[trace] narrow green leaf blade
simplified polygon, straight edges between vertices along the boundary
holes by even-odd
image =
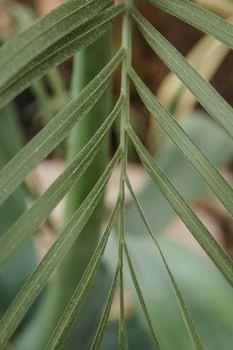
[[[2,204],[24,179],[29,172],[39,164],[41,160],[49,154],[65,137],[74,125],[84,116],[88,113],[98,100],[105,90],[108,84],[110,78],[115,69],[121,61],[123,56],[123,52],[121,49],[110,62],[86,88],[76,97],[59,113],[52,119],[50,123],[29,142],[0,172],[0,204]]]
[[[22,68],[27,66],[34,58],[68,34],[95,15],[102,9],[112,2],[109,0],[92,0],[84,1],[70,0],[30,26],[29,28],[17,34],[10,40],[5,43],[0,50],[0,87],[7,83],[10,79],[16,75]]]
[[[124,4],[118,4],[120,5],[113,6],[106,10],[98,14],[93,18],[68,34],[37,56],[25,67],[20,70],[1,87],[0,88],[0,109],[9,102],[32,83],[37,78],[41,77],[54,66],[55,66],[63,62],[67,59],[72,56],[79,50],[91,44],[110,29],[112,23],[112,19],[114,18],[124,10]]]
[[[192,165],[199,173],[208,185],[213,191],[229,212],[233,217],[233,190],[229,183],[224,179],[215,167],[201,151],[195,143],[191,139],[168,111],[165,110],[156,98],[142,81],[133,69],[131,69],[130,74],[143,101],[148,109],[164,130],[168,136],[172,139]]]
[[[4,316],[0,322],[0,348],[4,348],[10,338],[28,310],[43,288],[48,280],[51,274],[67,253],[81,232],[83,228],[88,221],[103,195],[105,187],[112,172],[121,155],[121,151],[119,148],[111,162],[99,180],[78,210],[73,216],[61,233],[59,235],[57,239],[49,251],[20,291]]]
[[[137,150],[141,160],[146,168],[152,179],[158,187],[164,196],[168,201],[193,235],[221,272],[229,283],[233,287],[233,262],[230,258],[212,236],[209,232],[179,193],[177,191],[162,171],[156,164],[140,141],[131,127],[128,127],[128,133],[132,140]]]
[[[73,323],[79,312],[84,301],[85,300],[92,285],[101,262],[105,249],[108,239],[112,230],[115,218],[119,209],[119,202],[120,204],[119,197],[113,209],[109,219],[104,233],[85,271],[83,276],[74,293],[56,328],[46,348],[48,350],[60,349],[63,344],[66,337]]]
[[[185,301],[181,293],[173,275],[162,251],[157,239],[152,231],[147,219],[133,189],[131,184],[128,178],[126,180],[128,188],[130,192],[136,206],[138,212],[142,220],[156,247],[157,248],[163,262],[164,266],[166,270],[176,297],[180,307],[181,312],[195,349],[198,350],[203,350],[203,347],[201,339],[192,318]],[[148,320],[148,324],[149,322],[151,320]]]
[[[117,267],[113,280],[112,284],[107,301],[101,318],[95,337],[92,345],[91,350],[99,350],[101,345],[104,334],[108,321],[112,303],[116,287],[117,280],[119,273],[119,265],[117,265]]]
[[[200,75],[174,47],[136,10],[132,9],[132,15],[138,24],[141,31],[148,43],[154,51],[167,65],[191,91],[197,99],[213,118],[217,123],[221,125],[228,134],[233,138],[233,109],[204,78]],[[232,27],[232,34],[233,32],[233,25]]]
[[[9,229],[0,240],[0,268],[10,259],[29,236],[33,234],[38,227],[49,215],[54,208],[69,190],[81,177],[95,157],[101,146],[103,140],[110,128],[120,111],[122,106],[122,98],[120,98],[112,112],[85,147],[67,167],[54,183],[50,186],[48,190],[41,195],[35,202]]]
[[[155,330],[154,326],[151,320],[149,312],[147,308],[146,303],[144,299],[143,294],[140,287],[134,268],[132,262],[126,243],[125,242],[124,248],[128,264],[133,283],[134,283],[135,289],[142,308],[147,321],[147,323],[151,332],[151,333],[153,340],[154,343],[156,347],[156,349],[160,350],[161,348],[159,344],[158,337]]]
[[[149,0],[155,6],[179,18],[195,27],[200,30],[215,37],[217,39],[229,46],[231,48],[233,48],[233,26],[215,14],[205,9],[194,3],[187,0]]]
[[[128,344],[126,328],[125,319],[125,312],[124,291],[124,274],[123,272],[124,268],[123,251],[124,245],[123,247],[124,234],[123,232],[119,232],[119,246],[118,251],[119,249],[119,255],[118,262],[120,266],[120,272],[119,270],[120,276],[119,276],[120,282],[119,303],[120,308],[119,325],[119,349],[129,350],[128,349]]]

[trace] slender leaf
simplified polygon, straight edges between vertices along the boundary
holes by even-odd
[[[200,30],[204,32],[213,36],[233,49],[233,26],[229,23],[224,20],[220,17],[194,3],[187,0],[149,0],[155,6],[179,18],[195,27]]]
[[[46,49],[51,46],[57,41],[72,31],[95,15],[102,9],[112,2],[109,0],[83,0],[79,1],[75,0],[70,0],[70,1],[57,8],[44,17],[37,21],[24,31],[17,34],[3,45],[0,51],[0,87],[4,84],[22,68],[28,64],[33,59]]]
[[[101,345],[104,334],[108,321],[112,303],[116,287],[117,280],[119,273],[119,265],[118,263],[117,267],[112,284],[108,298],[102,315],[96,334],[92,345],[91,350],[99,350]]]
[[[233,216],[233,189],[221,175],[215,167],[186,133],[183,129],[176,121],[169,112],[165,110],[156,98],[137,75],[134,70],[130,70],[130,74],[143,101],[148,109],[168,135],[176,144],[185,156],[194,167],[217,196],[232,216]]]
[[[159,344],[158,337],[154,328],[153,324],[151,320],[150,315],[145,302],[137,277],[135,272],[133,266],[129,253],[126,243],[125,242],[124,248],[128,264],[130,272],[135,288],[137,295],[141,305],[148,324],[153,340],[157,350],[161,349]]]
[[[122,12],[124,9],[124,4],[119,4],[108,9],[102,12],[92,19],[67,35],[32,60],[26,67],[22,69],[0,88],[0,108],[10,101],[33,82],[33,80],[42,76],[55,65],[59,64],[75,54],[79,50],[89,45],[109,30],[111,25],[112,19]]]
[[[125,225],[125,214],[124,185],[123,178],[121,178],[121,182],[123,186],[120,190],[121,192],[120,218],[119,233],[118,257],[118,261],[120,268],[120,272],[119,270],[120,276],[120,296],[119,300],[120,306],[119,331],[119,349],[126,350],[128,350],[128,345],[126,329],[125,320],[125,314],[124,291],[124,266],[123,251],[124,247]],[[122,163],[124,163],[123,161],[122,159]],[[124,164],[122,164],[123,166],[124,168]]]
[[[98,100],[105,90],[111,75],[122,59],[123,55],[123,51],[121,49],[110,62],[87,87],[64,108],[57,116],[52,119],[50,123],[29,142],[0,172],[0,204],[2,204],[24,179],[29,172],[39,164],[41,160],[45,157],[54,149],[57,144],[62,141],[71,129],[83,116],[87,114]]]
[[[221,128],[209,118],[205,113],[200,112],[196,112],[191,115],[182,123],[182,127],[186,132],[214,164],[219,168],[224,166],[232,160],[233,154],[233,144],[231,139],[225,134]],[[186,200],[189,203],[210,194],[209,188],[202,179],[198,172],[194,169],[180,151],[174,142],[169,142],[155,159],[157,163],[166,174],[170,180]],[[160,192],[154,185],[153,181],[149,180],[139,196],[140,201],[143,207],[152,229],[156,233],[161,234],[174,217],[175,213],[173,209]],[[126,231],[134,232],[135,236],[141,235],[141,231],[143,230],[143,226],[137,214],[134,206],[130,206],[127,210]]]
[[[221,125],[228,134],[233,138],[233,109],[204,78],[200,75],[174,47],[136,10],[132,10],[132,15],[138,24],[141,31],[148,43],[154,51],[168,66],[191,91],[197,99],[208,112],[213,117],[217,123]],[[232,34],[233,32],[233,25],[232,27]]]
[[[122,105],[122,99],[120,98],[113,111],[85,147],[67,167],[64,171],[50,187],[45,193],[40,196],[32,206],[14,223],[0,240],[0,267],[4,265],[14,254],[30,235],[32,235],[40,224],[46,219],[54,208],[70,189],[80,178],[97,154],[101,146],[103,140],[115,119],[119,113]]]
[[[177,213],[181,219],[199,243],[231,285],[233,287],[233,262],[230,258],[212,236],[209,232],[179,193],[177,191],[162,171],[153,160],[136,135],[130,125],[128,128],[128,132],[137,150],[141,160],[146,168],[152,179],[165,197]]]
[[[115,166],[121,155],[120,149],[119,148],[115,155],[105,171],[86,199],[59,235],[57,239],[49,251],[20,291],[2,319],[0,323],[0,348],[5,346],[26,313],[47,282],[51,274],[67,253],[82,231],[102,197],[108,180]]]
[[[83,276],[76,289],[53,334],[46,348],[47,350],[60,349],[63,344],[66,337],[73,323],[79,312],[84,301],[85,300],[92,285],[101,262],[109,237],[113,227],[114,221],[116,217],[119,207],[120,200],[118,198],[116,203],[113,209],[109,219],[104,233],[85,271]]]
[[[152,231],[147,219],[138,200],[130,182],[128,178],[126,180],[128,188],[135,203],[138,212],[142,219],[142,220],[158,250],[170,280],[173,289],[178,302],[180,307],[181,312],[183,317],[188,331],[192,340],[194,346],[196,350],[200,350],[203,349],[202,341],[201,340],[192,318],[185,301],[181,293],[172,273],[168,265],[164,255],[161,249],[157,239]],[[134,271],[132,271],[131,274],[135,275]],[[147,320],[150,327],[151,327],[149,321],[151,320]]]
[[[124,259],[123,255],[124,249],[125,225],[125,189],[124,176],[126,169],[125,170],[126,163],[125,163],[127,155],[126,154],[126,149],[124,149],[124,157],[121,161],[121,167],[120,190],[121,199],[120,208],[120,216],[119,231],[118,254],[118,263],[120,267],[119,276],[120,281],[119,304],[120,308],[119,327],[119,350],[128,350],[128,344],[126,328],[125,321],[125,314],[124,291]],[[122,140],[123,140],[125,144],[125,135]],[[123,114],[123,118],[125,117]],[[123,146],[126,147],[126,145]]]

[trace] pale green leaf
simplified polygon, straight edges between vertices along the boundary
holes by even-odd
[[[50,186],[48,190],[42,194],[28,210],[12,225],[0,240],[0,268],[9,260],[30,235],[32,235],[41,223],[48,217],[51,212],[69,190],[81,177],[95,157],[101,146],[103,140],[120,111],[122,104],[122,99],[120,98],[113,111],[84,148],[67,167],[54,183]]]
[[[108,239],[112,230],[115,219],[119,209],[119,202],[120,204],[119,197],[113,209],[107,224],[103,235],[84,273],[82,278],[69,302],[69,303],[60,320],[45,350],[51,350],[60,349],[63,344],[66,337],[75,319],[79,313],[81,309],[83,303],[86,298],[91,287],[93,283],[104,253]]]
[[[124,10],[124,4],[119,4],[108,9],[102,12],[89,21],[68,34],[44,51],[38,55],[29,63],[23,68],[18,71],[15,75],[2,85],[0,85],[0,108],[10,101],[26,88],[37,78],[41,77],[54,66],[59,64],[75,54],[79,50],[89,45],[95,41],[107,31],[111,28],[112,19]]]
[[[59,113],[52,119],[50,123],[29,142],[0,172],[0,203],[1,205],[25,178],[27,174],[39,164],[41,160],[49,154],[65,137],[75,124],[84,116],[88,113],[98,100],[105,90],[109,83],[109,79],[117,66],[121,61],[123,56],[123,52],[121,49],[110,62],[86,88],[76,97]]]
[[[202,350],[203,348],[202,342],[199,335],[194,323],[191,315],[188,309],[185,301],[181,293],[173,275],[162,251],[157,239],[152,231],[147,219],[132,187],[130,182],[127,177],[127,185],[136,206],[138,212],[143,222],[155,245],[158,250],[168,275],[175,294],[180,307],[181,312],[185,322],[187,329],[188,330],[193,344],[196,350]],[[149,314],[144,312],[148,319],[148,323],[153,333],[153,326],[151,323],[150,318],[148,318]],[[131,275],[136,277],[131,265],[130,272],[132,268]],[[135,280],[134,284],[138,282]],[[135,287],[136,289],[136,284]],[[140,289],[139,292],[140,294]]]
[[[148,310],[139,284],[132,262],[126,243],[125,242],[124,248],[128,264],[133,283],[139,300],[145,316],[153,339],[153,341],[155,345],[157,350],[161,349],[160,345],[159,344],[158,337],[157,335]]]
[[[109,294],[103,313],[100,321],[99,324],[95,337],[92,345],[91,350],[99,350],[103,339],[104,333],[106,329],[108,321],[112,303],[116,287],[117,280],[119,273],[119,266],[118,264],[116,270],[113,280]]]
[[[19,324],[28,310],[47,282],[51,274],[67,253],[82,231],[83,228],[88,221],[103,195],[108,180],[111,175],[113,170],[121,155],[120,149],[118,149],[110,164],[78,210],[71,219],[59,235],[57,239],[49,251],[45,256],[34,272],[25,284],[14,300],[6,313],[0,322],[0,348],[5,346]]]
[[[143,101],[148,109],[164,130],[166,133],[175,143],[180,149],[185,156],[198,172],[220,200],[233,217],[233,189],[221,175],[215,167],[192,140],[179,124],[176,121],[170,113],[164,109],[157,99],[146,86],[132,68],[130,74]]]
[[[71,0],[52,11],[46,16],[40,19],[23,31],[17,34],[3,45],[0,51],[0,86],[2,86],[21,69],[30,63],[30,61],[59,40],[95,15],[102,9],[112,2],[109,0],[80,0]]]
[[[181,219],[199,243],[225,277],[232,287],[233,285],[233,262],[223,249],[217,242],[198,218],[187,203],[177,191],[162,171],[153,160],[136,135],[130,125],[127,129],[130,136],[137,150],[141,160],[146,168],[152,179],[158,187],[164,196],[177,213]]]
[[[132,10],[132,15],[138,24],[141,31],[148,43],[154,51],[168,66],[190,90],[202,105],[215,120],[219,124],[223,127],[226,132],[233,138],[233,109],[204,78],[200,75],[174,47],[136,10]],[[232,34],[233,32],[233,25],[232,27]]]
[[[188,0],[150,0],[151,3],[157,7],[179,18],[195,27],[200,30],[204,32],[213,36],[233,49],[233,26],[220,17],[213,13]]]

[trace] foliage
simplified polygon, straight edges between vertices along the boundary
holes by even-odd
[[[89,348],[94,349],[101,348],[108,321],[111,306],[116,289],[119,284],[119,349],[129,349],[124,295],[125,283],[130,273],[136,295],[141,305],[147,326],[151,334],[151,344],[156,349],[167,348],[152,306],[147,304],[146,295],[139,280],[134,260],[131,256],[130,239],[126,234],[130,225],[127,220],[125,198],[127,187],[131,195],[137,213],[156,247],[177,300],[189,338],[189,343],[195,349],[204,349],[203,333],[199,331],[198,318],[186,302],[187,297],[175,275],[158,237],[151,226],[143,207],[137,197],[129,179],[127,168],[129,139],[134,146],[142,163],[158,190],[179,216],[228,283],[228,288],[233,287],[233,262],[193,211],[184,195],[173,183],[157,161],[147,151],[132,128],[130,120],[130,81],[134,84],[145,106],[161,127],[166,135],[173,141],[181,154],[198,174],[205,184],[218,198],[229,213],[233,215],[233,189],[226,179],[222,176],[208,153],[204,151],[158,100],[147,87],[132,66],[132,25],[136,25],[151,48],[178,77],[193,94],[217,124],[217,139],[220,144],[222,130],[227,136],[224,142],[232,156],[233,116],[231,107],[219,94],[156,29],[135,8],[132,0],[126,0],[113,5],[111,0],[70,0],[5,43],[0,50],[0,105],[2,109],[30,85],[39,88],[34,82],[80,50],[96,42],[103,46],[102,38],[109,33],[113,21],[118,15],[123,14],[121,47],[99,73],[80,91],[74,90],[74,97],[44,127],[39,133],[20,150],[0,171],[0,202],[3,206],[23,189],[22,184],[28,174],[64,140],[73,129],[75,137],[88,129],[84,146],[73,149],[69,165],[50,187],[26,210],[21,210],[8,227],[0,239],[0,266],[4,267],[24,245],[62,199],[83,176],[88,176],[88,170],[99,155],[111,127],[120,114],[120,145],[105,170],[101,164],[101,173],[96,183],[89,184],[86,198],[70,213],[54,244],[17,294],[0,321],[0,348],[5,348],[30,308],[46,285],[51,275],[80,241],[83,232],[87,224],[96,225],[93,215],[101,202],[109,179],[116,165],[120,164],[119,193],[102,235],[94,244],[95,249],[63,312],[55,321],[55,329],[46,341],[46,349],[62,348],[73,325],[94,283],[113,228],[117,221],[118,243],[114,271],[105,306]],[[233,48],[233,25],[215,14],[188,0],[150,0],[151,4],[175,16]],[[108,111],[109,101],[106,92],[110,89],[112,74],[121,64],[121,92],[118,100],[108,116],[99,116],[93,133],[82,124],[99,101],[107,105],[104,111]],[[33,342],[44,335],[40,334],[32,336]],[[137,257],[145,250],[136,248]],[[95,56],[89,59],[95,67]]]

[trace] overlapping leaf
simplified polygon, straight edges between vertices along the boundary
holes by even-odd
[[[69,190],[80,178],[97,154],[101,146],[103,139],[117,116],[118,115],[122,105],[122,99],[119,100],[111,114],[84,148],[67,167],[64,171],[50,187],[47,191],[38,198],[35,202],[9,229],[0,240],[0,267],[6,263],[14,254],[17,250],[25,241],[28,237],[34,233],[37,228],[49,215],[54,208]]]
[[[79,283],[74,293],[55,330],[46,348],[48,350],[52,350],[60,348],[64,342],[65,338],[69,331],[72,325],[80,310],[83,303],[86,298],[91,287],[101,262],[107,242],[113,227],[114,221],[116,217],[119,207],[119,197],[113,209],[107,224],[106,228],[102,237],[84,273],[82,278]]]
[[[50,123],[40,132],[9,162],[6,167],[1,170],[0,175],[0,205],[10,195],[25,178],[28,173],[39,164],[41,160],[49,154],[65,137],[74,125],[84,116],[88,113],[98,100],[105,90],[108,85],[109,79],[114,70],[122,60],[123,52],[121,49],[111,61],[88,86],[63,109],[58,115],[54,117]]]
[[[54,244],[17,296],[0,323],[0,348],[5,346],[29,308],[43,288],[56,267],[68,252],[88,221],[103,195],[106,185],[115,165],[122,155],[120,187],[120,195],[109,219],[106,229],[80,282],[48,344],[47,349],[56,349],[61,347],[90,289],[101,261],[118,209],[120,214],[118,264],[104,311],[91,350],[99,349],[107,323],[118,276],[120,281],[119,348],[128,349],[125,323],[124,302],[123,250],[124,248],[135,288],[152,334],[155,344],[159,349],[159,342],[142,294],[125,241],[125,182],[127,183],[141,216],[161,255],[194,345],[195,349],[203,348],[196,328],[161,250],[149,226],[126,175],[127,151],[127,137],[130,136],[143,164],[160,190],[228,281],[233,287],[233,262],[213,238],[188,205],[147,152],[129,125],[129,72],[144,103],[165,131],[172,139],[229,211],[233,215],[233,190],[230,186],[174,119],[159,103],[131,67],[131,28],[129,12],[124,13],[123,36],[123,47],[91,83],[75,98],[30,142],[13,159],[0,173],[0,204],[4,202],[23,181],[29,172],[61,142],[69,132],[91,109],[103,94],[115,69],[123,59],[121,92],[122,96],[110,115],[86,146],[69,165],[53,184],[9,230],[0,242],[0,266],[5,263],[25,240],[49,215],[52,210],[85,171],[101,147],[102,141],[118,114],[123,104],[121,123],[121,145],[106,170],[80,207],[59,235]],[[59,64],[79,50],[93,42],[109,29],[113,18],[132,5],[132,0],[126,0],[120,4],[109,7],[111,0],[70,0],[27,30],[19,34],[0,49],[0,108],[11,100],[53,66]],[[131,13],[148,43],[160,57],[178,76],[219,124],[233,137],[233,126],[232,109],[210,85],[193,69],[171,44],[142,17],[136,10],[132,9]],[[233,26],[222,19],[187,0],[149,0],[153,4],[218,39],[233,49]]]
[[[31,305],[44,287],[51,274],[67,253],[82,231],[83,228],[88,221],[103,195],[107,182],[113,170],[121,155],[120,149],[118,150],[105,171],[97,183],[78,210],[73,216],[61,233],[59,235],[57,239],[42,261],[20,291],[11,305],[3,318],[0,322],[0,348],[5,346]]]
[[[112,22],[112,19],[124,10],[124,4],[119,4],[101,12],[92,18],[88,22],[84,23],[58,40],[49,47],[44,50],[40,49],[39,53],[27,63],[24,67],[20,67],[12,76],[6,77],[4,81],[0,82],[0,108],[10,101],[33,82],[37,78],[41,77],[52,67],[61,63],[73,55],[79,50],[89,45],[109,30]],[[14,69],[14,63],[12,63],[12,67],[7,68],[8,75]],[[21,50],[19,48],[19,54],[16,53],[17,60],[24,60],[24,58],[20,58],[20,54]],[[30,43],[30,35],[28,40]],[[4,49],[4,45],[0,51]],[[9,41],[9,46],[11,42]]]

